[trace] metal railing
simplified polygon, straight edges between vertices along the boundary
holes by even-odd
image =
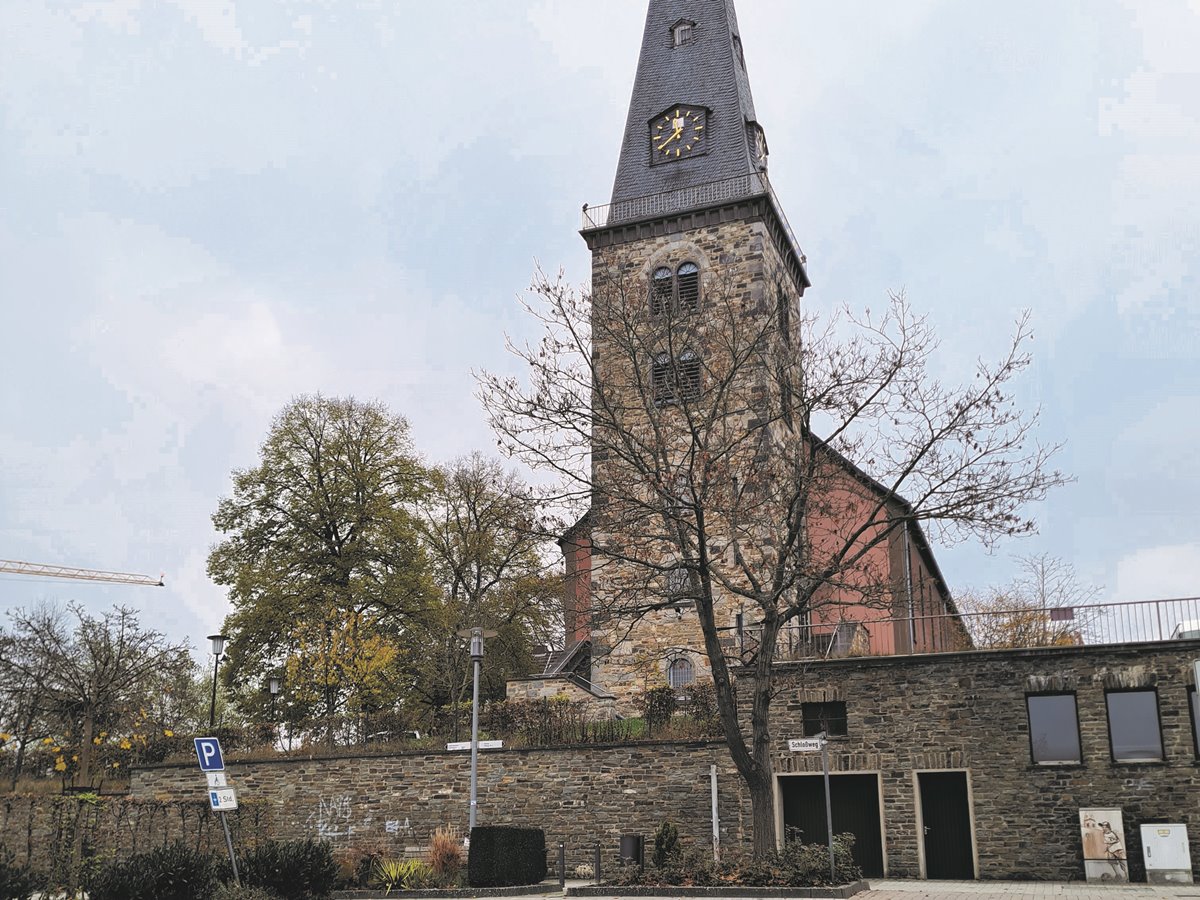
[[[868,611],[859,609],[860,618],[834,622],[788,625],[778,635],[776,659],[782,661],[861,656],[908,655],[958,651],[1146,643],[1200,637],[1200,596],[1161,600],[1054,607],[1028,607],[957,614],[916,615],[909,617],[872,617]],[[726,629],[726,645],[745,662],[754,657],[760,643],[761,626]]]
[[[781,224],[800,262],[805,265],[807,260],[769,180],[765,172],[755,172],[702,184],[597,206],[584,205],[582,211],[582,230],[586,231],[685,211],[739,199],[761,196],[769,197]]]
[[[592,229],[674,213],[733,200],[770,194],[770,186],[764,173],[755,172],[747,174],[594,207],[584,206],[582,214],[584,230]]]

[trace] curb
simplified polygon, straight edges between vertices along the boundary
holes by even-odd
[[[867,882],[861,880],[846,885],[831,887],[752,887],[733,885],[694,887],[670,886],[604,886],[568,887],[565,892],[566,897],[678,897],[701,898],[834,898],[843,900],[870,888]]]
[[[409,898],[413,900],[424,898],[478,898],[526,896],[536,894],[560,893],[557,883],[541,883],[536,885],[484,888],[431,889],[388,891],[353,890],[337,891],[332,892],[333,900],[391,900],[391,898]]]

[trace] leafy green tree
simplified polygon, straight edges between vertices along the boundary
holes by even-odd
[[[430,714],[449,711],[455,727],[464,701],[471,699],[472,671],[467,642],[457,632],[477,625],[497,632],[497,636],[488,640],[481,693],[485,699],[503,699],[507,678],[530,672],[534,646],[548,644],[561,610],[561,580],[547,570],[546,536],[556,530],[544,518],[527,484],[496,462],[475,453],[436,470],[432,489],[421,504],[420,529],[439,594],[409,635],[421,652],[412,654],[415,666],[414,701]]]
[[[268,676],[284,670],[307,675],[299,691],[288,691],[287,716],[292,722],[322,722],[327,742],[334,743],[337,719],[355,708],[372,688],[372,677],[356,660],[371,640],[396,639],[422,614],[430,595],[426,564],[414,513],[416,502],[428,492],[429,474],[414,452],[407,421],[379,404],[313,395],[296,398],[277,415],[259,452],[258,466],[233,472],[233,495],[220,501],[212,523],[226,537],[209,553],[208,572],[216,583],[226,586],[235,610],[225,624],[231,639],[224,680],[257,692]]]

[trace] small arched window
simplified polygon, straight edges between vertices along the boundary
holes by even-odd
[[[650,292],[650,310],[652,315],[661,315],[669,311],[673,293],[673,274],[670,268],[660,267],[654,271],[651,281]]]
[[[665,404],[674,400],[675,388],[670,355],[664,352],[656,355],[653,359],[651,373],[651,390],[654,404]]]
[[[668,571],[667,576],[667,587],[668,595],[673,598],[685,597],[689,593],[690,581],[689,574],[687,568],[682,566],[678,566]]]
[[[691,660],[685,657],[678,657],[671,662],[668,668],[667,675],[668,684],[672,689],[679,690],[692,684],[695,680],[695,671]]]
[[[685,401],[694,401],[700,398],[701,390],[701,368],[699,356],[693,351],[689,349],[684,351],[679,357],[677,366],[678,394],[679,398]]]
[[[691,261],[682,263],[678,268],[676,274],[679,308],[682,313],[695,312],[699,306],[699,267]]]

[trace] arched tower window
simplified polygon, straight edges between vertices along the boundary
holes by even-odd
[[[655,404],[663,404],[671,402],[675,395],[672,371],[672,363],[670,355],[664,352],[656,355],[653,360],[651,370],[651,387],[652,397]]]
[[[676,276],[679,308],[681,312],[695,312],[699,306],[699,267],[694,263],[689,261],[680,265],[676,272]]]
[[[685,261],[674,270],[664,266],[655,269],[651,276],[649,290],[649,305],[651,314],[657,316],[673,311],[682,314],[688,314],[698,311],[700,302],[700,268],[695,262]]]
[[[684,351],[679,357],[677,366],[678,394],[683,401],[694,401],[699,399],[701,391],[701,369],[699,356],[693,351],[689,349]]]
[[[654,271],[651,281],[650,290],[650,310],[652,315],[661,315],[667,312],[672,301],[673,289],[673,274],[670,268],[660,267]]]
[[[691,660],[685,657],[678,657],[671,662],[667,671],[667,678],[669,686],[675,690],[679,690],[692,684],[695,680],[695,670]]]

